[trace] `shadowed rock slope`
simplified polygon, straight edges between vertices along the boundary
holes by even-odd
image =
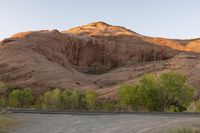
[[[118,86],[123,82],[135,82],[139,76],[147,72],[152,72],[159,73],[170,70],[178,71],[185,74],[189,77],[189,81],[198,88],[200,86],[199,82],[200,72],[200,57],[198,53],[200,50],[200,39],[188,40],[177,40],[162,38],[155,38],[144,36],[120,26],[114,26],[101,22],[97,22],[82,26],[73,28],[69,30],[60,32],[56,30],[49,31],[45,30],[41,31],[33,31],[20,33],[16,34],[9,38],[3,40],[0,44],[0,80],[7,82],[20,87],[30,86],[37,92],[42,92],[49,88],[59,87],[60,88],[70,88],[85,89],[92,88],[97,89],[99,93],[105,96],[111,96],[115,93]]]

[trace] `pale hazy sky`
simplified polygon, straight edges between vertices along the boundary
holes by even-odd
[[[110,24],[123,26],[144,35],[153,36],[167,37],[174,38],[191,38],[200,37],[200,0],[0,0],[0,39],[8,37],[17,32],[24,31],[46,29],[52,29],[65,30],[75,26],[77,26],[97,21],[104,21]]]

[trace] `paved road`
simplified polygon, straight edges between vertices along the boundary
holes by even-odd
[[[199,124],[200,127],[200,115],[165,115],[131,114],[98,115],[84,115],[62,114],[23,114],[19,113],[13,114],[16,118],[21,120],[22,124],[18,126],[14,129],[12,129],[11,133],[156,133],[160,130],[171,127],[172,126],[176,126],[184,124],[193,124],[191,125]]]

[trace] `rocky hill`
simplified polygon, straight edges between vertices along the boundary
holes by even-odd
[[[200,39],[186,40],[177,40],[162,38],[156,38],[144,36],[120,26],[114,26],[101,22],[97,22],[86,25],[77,27],[61,32],[56,30],[48,31],[33,31],[20,33],[16,34],[9,38],[3,40],[0,44],[0,80],[21,87],[30,86],[37,92],[42,92],[49,88],[59,87],[60,88],[70,88],[85,89],[92,88],[97,90],[101,94],[105,96],[113,96],[120,84],[124,82],[136,82],[138,77],[147,72],[161,73],[165,71],[174,70],[186,74],[189,78],[189,82],[198,89],[200,86],[200,55],[197,53],[200,52]]]

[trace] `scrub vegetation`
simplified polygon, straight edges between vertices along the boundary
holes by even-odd
[[[0,107],[5,108],[24,108],[47,109],[63,110],[82,111],[146,111],[155,112],[153,111],[166,112],[181,112],[186,111],[188,107],[193,101],[193,97],[194,89],[186,84],[187,77],[178,73],[172,72],[167,72],[157,76],[150,73],[142,76],[137,84],[124,84],[119,88],[115,99],[108,99],[100,97],[94,90],[90,89],[86,91],[78,91],[74,89],[70,89],[62,90],[58,88],[48,91],[38,96],[33,95],[32,88],[23,88],[17,89],[12,87],[5,83],[1,82],[0,85]]]

